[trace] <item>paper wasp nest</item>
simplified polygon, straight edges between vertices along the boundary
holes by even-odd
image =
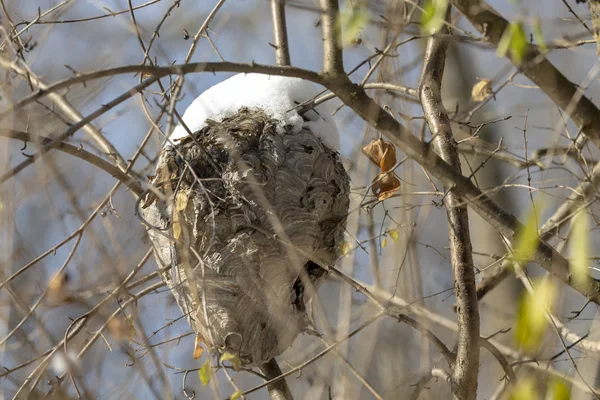
[[[246,363],[260,365],[283,352],[307,326],[305,306],[315,288],[327,275],[321,266],[334,265],[341,245],[349,203],[349,178],[334,148],[336,130],[326,118],[313,109],[302,116],[297,113],[282,114],[293,107],[294,88],[305,90],[305,84],[298,80],[250,75],[239,75],[209,90],[193,103],[184,116],[194,133],[192,137],[181,135],[175,146],[168,145],[163,149],[153,182],[162,195],[150,194],[143,202],[142,216],[151,227],[148,231],[159,267],[173,267],[162,275],[193,330],[218,349],[236,354]],[[269,96],[269,90],[277,93],[279,105],[251,101],[246,107],[230,104],[208,110],[197,105],[203,96],[217,93],[220,85],[242,91],[253,89],[238,84],[249,79],[265,91],[255,95],[260,99]],[[325,131],[314,133],[321,126]],[[223,97],[229,93],[221,88]]]

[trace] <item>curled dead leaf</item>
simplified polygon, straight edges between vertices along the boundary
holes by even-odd
[[[204,349],[201,345],[204,341],[204,339],[200,334],[196,334],[194,347],[193,358],[193,359],[197,359],[200,358],[203,353]]]
[[[384,141],[384,140],[380,138],[370,142],[368,145],[363,148],[363,151],[368,158],[375,164],[379,166],[383,173],[390,170],[396,165],[396,151],[395,147],[392,143]]]
[[[67,302],[72,302],[69,294],[67,285],[69,280],[69,276],[66,272],[62,272],[52,277],[48,284],[48,300],[52,305],[56,305]]]
[[[487,79],[479,78],[481,80],[472,87],[472,93],[471,97],[473,101],[479,102],[484,100],[492,94],[492,84],[491,80]]]
[[[380,173],[374,180],[372,186],[372,192],[377,196],[378,200],[382,201],[390,197],[398,191],[401,186],[400,180],[396,177],[392,171]]]

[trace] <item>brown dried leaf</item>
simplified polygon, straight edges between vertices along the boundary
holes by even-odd
[[[173,212],[173,235],[176,240],[181,236],[182,230],[180,220],[180,213],[186,209],[188,201],[188,196],[186,192],[180,191],[175,194],[175,208]]]
[[[114,318],[110,320],[107,326],[109,333],[118,341],[131,343],[135,334],[135,327],[133,317],[132,315],[126,315],[128,316]]]
[[[193,359],[197,359],[201,357],[203,353],[204,349],[201,345],[204,341],[204,338],[199,334],[197,334],[195,338],[194,350],[193,355]]]
[[[51,304],[56,304],[67,302],[71,301],[68,291],[67,285],[69,278],[67,273],[63,272],[55,276],[49,281],[48,286],[48,298]]]
[[[391,172],[384,172],[378,175],[374,180],[372,185],[372,189],[373,193],[377,196],[378,200],[382,201],[392,196],[396,192],[398,191],[401,186],[400,180]]]
[[[380,138],[370,142],[368,145],[363,148],[363,151],[372,162],[380,167],[383,173],[390,170],[396,165],[396,151],[395,147],[392,143],[384,141],[384,140]]]
[[[472,89],[472,93],[471,97],[473,101],[479,102],[484,100],[492,94],[492,85],[491,80],[480,78],[480,81],[474,85]]]

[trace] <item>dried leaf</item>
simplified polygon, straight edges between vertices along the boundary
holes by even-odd
[[[481,79],[480,77],[480,81],[473,86],[472,91],[471,99],[476,102],[480,102],[486,99],[490,95],[493,93],[492,89],[491,80],[487,79]]]
[[[180,238],[182,230],[181,231],[181,226],[178,220],[178,216],[177,219],[175,214],[173,221],[173,235],[174,239],[178,240]]]
[[[131,343],[135,334],[135,328],[133,316],[130,313],[126,318],[125,323],[126,321],[127,337],[127,338],[130,344]]]
[[[54,304],[63,303],[71,299],[68,292],[67,285],[69,278],[68,273],[62,272],[53,277],[48,284],[48,298],[50,302]]]
[[[196,334],[194,347],[193,358],[196,359],[200,358],[202,355],[204,350],[202,346],[200,345],[204,342],[204,338],[199,334]]]
[[[212,371],[210,363],[210,358],[207,358],[207,359],[203,365],[198,372],[199,376],[199,378],[203,386],[207,385],[209,383],[212,376]]]
[[[386,172],[392,169],[396,163],[396,150],[394,145],[379,138],[370,142],[368,145],[363,148],[363,151],[368,158],[375,164],[381,168],[382,172]]]
[[[186,209],[188,201],[188,196],[186,192],[181,191],[176,193],[175,200],[175,205],[173,215],[172,223],[173,233],[173,237],[177,240],[180,238],[182,231],[180,220],[180,213]]]
[[[178,191],[175,197],[175,211],[180,212],[184,211],[187,206],[188,200],[188,195],[187,193],[183,191]]]
[[[126,318],[121,317],[115,318],[110,320],[108,324],[107,328],[110,334],[117,340],[121,342],[126,340],[131,343],[135,334],[135,329],[133,317],[132,315],[128,315],[124,317]]]
[[[375,179],[372,185],[372,192],[377,196],[378,200],[382,201],[390,197],[400,189],[401,185],[400,180],[391,172],[384,172],[378,175]]]
[[[238,356],[234,354],[229,352],[224,352],[220,359],[220,362],[228,361],[232,364],[233,369],[237,371],[241,366],[241,360]]]

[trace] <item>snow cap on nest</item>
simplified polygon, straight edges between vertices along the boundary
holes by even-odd
[[[319,92],[318,88],[311,82],[296,78],[258,74],[250,73],[236,75],[211,87],[194,100],[184,113],[183,120],[191,132],[196,132],[206,125],[206,120],[210,119],[218,122],[233,115],[244,107],[251,109],[261,109],[270,116],[279,121],[278,130],[282,131],[286,125],[292,126],[294,132],[298,132],[303,128],[307,128],[326,145],[333,150],[339,150],[339,133],[331,116],[332,112],[331,106],[325,102],[304,114],[307,121],[299,114],[295,108],[298,104],[314,98]],[[187,136],[187,131],[179,124],[170,137],[171,141]]]

